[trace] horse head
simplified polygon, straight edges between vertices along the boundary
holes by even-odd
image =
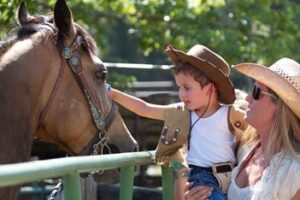
[[[18,158],[10,159],[0,158],[0,163],[22,162],[29,158],[33,137],[57,144],[60,148],[73,155],[82,155],[127,152],[136,151],[138,147],[136,142],[128,130],[116,106],[107,95],[106,81],[107,69],[97,54],[97,50],[94,40],[84,29],[74,22],[72,13],[64,0],[57,0],[53,16],[31,16],[23,1],[19,5],[16,18],[20,27],[15,42],[10,44],[0,57],[0,80],[2,84],[0,88],[1,95],[0,102],[1,115],[0,120],[0,127],[2,131],[0,139],[4,139],[4,131],[8,132],[15,138],[23,138],[19,143],[24,151],[15,149],[15,154],[23,154]],[[100,182],[107,183],[113,176],[107,174],[99,177]],[[13,117],[10,112],[15,112],[18,117],[12,121],[12,127],[7,127],[8,119]],[[7,92],[10,85],[17,90]],[[14,104],[21,104],[14,107],[14,110],[9,110]],[[7,102],[12,98],[14,102]],[[116,171],[107,171],[112,174]],[[9,153],[9,150],[3,151]]]

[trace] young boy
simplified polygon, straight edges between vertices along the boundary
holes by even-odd
[[[212,167],[217,163],[236,163],[235,154],[235,135],[232,134],[236,128],[245,127],[241,120],[243,115],[239,112],[230,113],[230,104],[234,103],[235,97],[234,88],[229,78],[230,68],[223,58],[208,48],[202,45],[194,45],[187,53],[174,49],[169,45],[166,50],[174,64],[172,71],[174,75],[175,81],[179,89],[179,97],[182,102],[182,107],[175,105],[158,105],[152,104],[114,89],[109,90],[112,100],[141,116],[161,120],[165,120],[165,123],[156,153],[156,161],[163,164],[170,163],[174,167],[175,177],[175,190],[177,199],[183,199],[183,189],[187,179],[187,174],[184,165],[185,158],[190,169],[189,180],[193,182],[194,186],[201,185],[207,185],[213,188],[211,199],[226,199],[226,196],[222,193],[221,189],[226,193],[222,182],[215,177],[217,171],[226,173],[231,170],[231,164],[218,164],[220,170]],[[183,146],[187,146],[187,155],[182,156]],[[239,119],[231,121],[232,115],[234,119],[237,115]]]

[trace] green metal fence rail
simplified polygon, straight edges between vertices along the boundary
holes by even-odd
[[[134,165],[140,165],[151,164],[153,161],[154,151],[145,151],[143,152],[126,153],[92,156],[83,156],[63,158],[29,162],[16,164],[0,165],[0,186],[7,186],[37,181],[48,178],[59,177],[63,177],[64,185],[64,200],[82,200],[80,180],[79,174],[85,172],[89,172],[93,171],[119,168],[121,169],[120,182],[120,187],[119,200],[132,200],[133,196],[134,174]],[[171,168],[162,166],[162,176],[163,200],[173,200],[173,179],[171,175]]]

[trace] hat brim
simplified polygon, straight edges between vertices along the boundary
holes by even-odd
[[[220,95],[219,98],[220,103],[227,104],[232,104],[234,101],[236,97],[235,98],[234,88],[232,83],[228,77],[219,69],[214,65],[211,63],[207,61],[191,55],[189,55],[181,51],[175,49],[171,49],[172,52],[168,51],[167,52],[174,63],[182,62],[186,62],[190,64],[198,69],[202,72],[212,81],[216,84]]]
[[[300,95],[299,93],[294,86],[290,83],[282,76],[266,67],[266,66],[253,63],[242,63],[240,64],[234,65],[233,68],[234,69],[251,78],[263,84],[269,88],[281,98],[290,108],[300,119],[300,108],[299,103]]]

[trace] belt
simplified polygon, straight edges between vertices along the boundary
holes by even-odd
[[[202,170],[210,172],[213,172],[213,167],[215,172],[216,173],[222,173],[232,171],[232,165],[225,163],[221,163],[223,164],[216,164],[212,167],[202,167],[193,165],[189,165],[189,168],[196,170]]]
[[[189,165],[189,168],[196,170],[202,170],[212,172],[212,167],[202,167],[193,165]]]

